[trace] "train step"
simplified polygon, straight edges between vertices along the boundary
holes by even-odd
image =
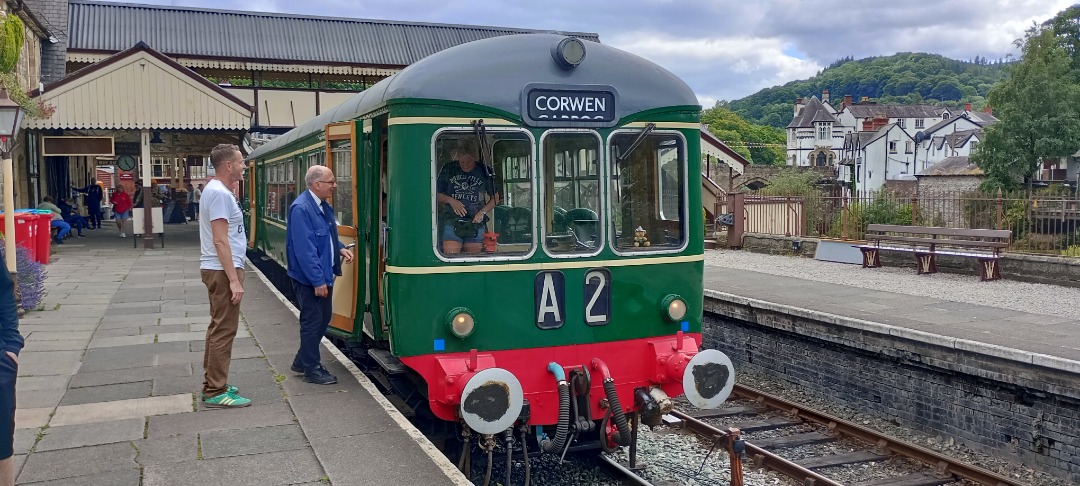
[[[397,358],[391,354],[388,350],[372,348],[367,351],[369,355],[379,366],[386,374],[390,375],[405,374],[409,369]]]

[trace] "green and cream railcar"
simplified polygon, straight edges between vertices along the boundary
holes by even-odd
[[[330,336],[368,354],[390,374],[408,373],[423,384],[418,388],[431,412],[444,421],[462,422],[481,435],[516,427],[535,427],[539,446],[552,451],[574,440],[595,439],[605,448],[628,444],[627,416],[642,413],[653,418],[683,392],[698,406],[712,407],[724,401],[734,382],[730,362],[718,351],[701,349],[703,255],[699,131],[700,106],[689,86],[656,64],[606,45],[550,34],[525,34],[475,41],[434,54],[251,153],[252,245],[284,266],[288,205],[305,190],[302,176],[311,164],[331,166],[339,181],[333,201],[342,242],[356,245],[359,258],[335,281]],[[499,199],[482,230],[485,242],[480,252],[449,254],[442,249],[447,212],[437,199],[438,180],[455,146],[475,139],[487,177],[482,193]]]

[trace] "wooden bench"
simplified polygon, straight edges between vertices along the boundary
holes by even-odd
[[[979,260],[982,281],[1000,279],[999,259],[1001,250],[1008,247],[1011,237],[1011,230],[975,229],[869,224],[865,235],[866,245],[856,245],[863,253],[862,267],[881,267],[879,252],[884,251],[912,252],[916,257],[916,265],[919,274],[931,274],[937,272],[935,256],[944,255],[975,258]]]

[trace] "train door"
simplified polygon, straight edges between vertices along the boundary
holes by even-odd
[[[356,161],[357,135],[354,123],[350,121],[326,125],[325,164],[333,170],[338,183],[334,193],[332,204],[335,210],[338,227],[339,240],[346,245],[353,245],[354,253],[358,255],[357,249],[363,245],[363,239],[359,230],[357,201],[361,196],[358,189],[363,187],[356,178]],[[342,274],[335,279],[333,290],[332,315],[330,327],[355,336],[357,297],[365,294],[364,281],[358,277],[364,274],[365,267],[362,257],[354,259],[353,264],[342,264]]]
[[[384,295],[384,278],[386,254],[386,243],[389,229],[387,225],[387,116],[383,115],[375,118],[363,120],[363,159],[360,165],[360,186],[367,188],[366,195],[362,198],[363,210],[362,227],[369,229],[369,237],[362,242],[358,257],[367,262],[363,279],[366,283],[367,292],[364,296],[365,309],[364,332],[376,340],[385,339],[388,334],[387,319]]]

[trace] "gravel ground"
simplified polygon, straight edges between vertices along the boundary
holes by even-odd
[[[864,269],[858,265],[819,261],[811,258],[753,253],[748,251],[726,250],[705,251],[705,265],[739,269],[822,282],[928,297],[951,301],[996,307],[1018,311],[1080,319],[1080,306],[1066,306],[1062,302],[1080,302],[1080,288],[1021,282],[1004,279],[991,282],[983,282],[973,275],[941,273],[929,277],[916,274],[913,268],[887,267]]]
[[[1080,319],[1080,307],[1061,305],[1061,302],[1080,302],[1080,289],[1068,287],[1003,280],[983,283],[971,275],[940,273],[932,277],[933,285],[928,285],[928,277],[918,275],[910,268],[885,267],[869,270],[856,265],[827,262],[802,257],[760,254],[745,251],[718,250],[705,252],[707,265],[739,269],[822,282],[855,286],[865,288],[1040,314]],[[738,381],[754,388],[875,429],[896,438],[937,451],[1031,485],[1048,486],[1065,486],[1071,483],[969,448],[951,438],[937,437],[898,426],[891,422],[808,394],[798,388],[770,377],[737,373]]]

